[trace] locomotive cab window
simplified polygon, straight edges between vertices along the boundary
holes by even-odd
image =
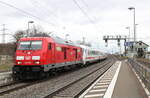
[[[18,50],[38,50],[42,48],[42,41],[21,41],[19,44]]]
[[[30,46],[31,50],[37,50],[42,48],[42,41],[32,41],[31,44],[31,48]]]

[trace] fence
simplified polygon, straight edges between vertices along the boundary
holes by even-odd
[[[2,72],[4,73],[0,73],[0,85],[2,85],[13,81],[12,72]]]
[[[150,92],[150,69],[147,67],[143,65],[135,60],[131,59],[128,59],[128,61],[129,61],[131,65],[134,69],[142,81],[145,85],[145,86]]]
[[[0,65],[3,64],[7,63],[12,62],[13,58],[12,56],[6,55],[0,55]]]

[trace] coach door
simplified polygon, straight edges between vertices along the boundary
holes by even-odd
[[[52,52],[53,48],[52,47],[52,43],[48,43],[48,47],[47,56],[48,63],[52,63],[53,57],[52,56]]]
[[[67,48],[63,48],[64,54],[64,59],[67,59]]]
[[[75,59],[79,58],[78,57],[77,49],[75,49]]]

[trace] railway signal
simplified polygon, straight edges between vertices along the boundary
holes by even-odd
[[[108,44],[108,40],[117,40],[118,44],[119,48],[121,44],[120,45],[120,40],[124,40],[124,45],[126,43],[127,37],[128,36],[123,36],[119,35],[115,36],[107,35],[103,37],[103,40],[105,40],[106,46],[107,48]],[[126,54],[126,44],[125,46],[125,56]]]

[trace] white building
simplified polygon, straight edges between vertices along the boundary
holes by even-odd
[[[150,52],[147,52],[145,57],[147,58],[145,59],[150,59]]]
[[[145,57],[146,55],[146,53],[148,50],[149,45],[148,45],[145,43],[141,41],[135,41],[137,42],[130,41],[132,42],[128,42],[125,44],[127,48],[126,51],[126,55],[129,57]]]

